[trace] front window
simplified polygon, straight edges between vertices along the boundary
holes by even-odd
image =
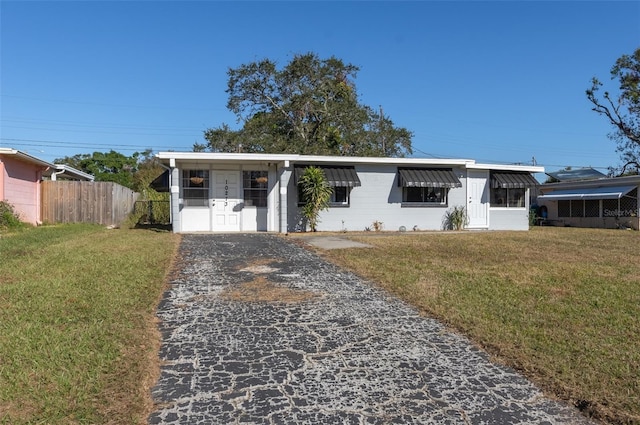
[[[448,190],[447,188],[425,187],[403,187],[403,203],[409,203],[447,206],[447,198]]]
[[[350,202],[350,188],[345,186],[337,186],[333,188],[330,201],[330,206],[349,206]]]
[[[331,196],[329,202],[329,207],[346,207],[350,206],[350,197],[351,187],[341,186],[332,187],[332,191]],[[302,190],[302,185],[297,185],[298,199],[298,206],[302,206],[306,204],[306,200],[304,198],[304,194]]]
[[[502,208],[525,208],[525,200],[526,188],[491,188],[491,201],[490,203],[491,207]]]
[[[209,192],[209,170],[183,170],[182,174],[183,202],[185,206],[208,206]]]
[[[244,171],[243,174],[244,202],[246,206],[267,207],[268,177],[268,171]]]

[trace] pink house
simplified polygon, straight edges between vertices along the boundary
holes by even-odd
[[[41,183],[44,172],[56,169],[54,165],[17,150],[8,148],[0,148],[0,201],[6,201],[13,205],[21,220],[34,225],[41,224]]]

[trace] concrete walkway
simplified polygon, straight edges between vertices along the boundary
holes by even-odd
[[[465,339],[448,331],[437,321],[422,317],[412,308],[374,288],[355,276],[323,261],[309,251],[278,236],[263,234],[212,234],[206,235],[185,235],[181,247],[182,265],[159,307],[163,340],[160,356],[163,364],[160,378],[152,393],[158,409],[149,418],[149,424],[535,424],[589,424],[575,409],[546,398],[530,383],[512,370],[493,364]]]

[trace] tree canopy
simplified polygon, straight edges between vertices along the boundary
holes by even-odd
[[[288,153],[348,156],[378,156],[401,157],[412,153],[411,143],[412,133],[407,129],[395,126],[392,120],[381,112],[359,103],[354,81],[359,68],[336,58],[320,59],[315,53],[296,55],[284,68],[278,69],[276,63],[268,59],[241,65],[238,69],[228,69],[228,109],[234,113],[243,126],[240,130],[233,130],[226,124],[206,130],[204,134],[206,143],[194,145],[194,151]]]
[[[131,157],[112,150],[108,152],[94,152],[91,154],[77,154],[73,156],[56,159],[53,161],[58,164],[64,164],[93,175],[96,181],[109,181],[114,182],[138,192],[148,188],[151,182],[164,170],[153,155],[151,150],[147,150],[143,152],[135,152]]]
[[[593,77],[591,88],[586,91],[587,98],[593,105],[593,110],[608,119],[615,129],[609,136],[617,145],[617,149],[621,154],[621,159],[625,165],[635,164],[637,169],[640,159],[640,47],[632,55],[622,55],[611,68],[611,80],[617,80],[619,85],[616,95],[606,90],[600,96],[600,89],[605,85],[597,78]],[[623,171],[627,168],[623,165]]]

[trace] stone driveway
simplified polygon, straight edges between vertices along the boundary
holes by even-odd
[[[538,389],[514,371],[490,362],[487,355],[434,320],[420,316],[417,311],[356,277],[320,259],[317,255],[279,236],[264,234],[202,234],[184,236],[181,247],[181,266],[159,307],[163,342],[160,354],[163,364],[159,380],[152,391],[157,410],[149,417],[149,424],[584,424],[591,423],[572,408],[544,397]]]

